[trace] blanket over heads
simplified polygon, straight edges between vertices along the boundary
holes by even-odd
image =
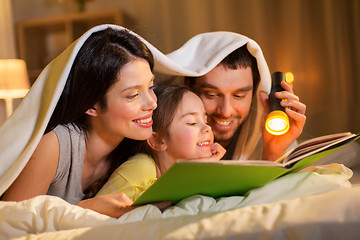
[[[79,50],[90,35],[95,32],[110,28],[120,30],[126,28],[119,26],[106,24],[97,26],[89,30],[73,43],[51,62],[45,68],[34,83],[29,92],[11,116],[5,122],[0,129],[0,194],[4,193],[20,173],[30,158],[41,138],[58,101],[66,82],[75,58]],[[224,58],[233,51],[246,44],[250,53],[256,58],[261,79],[258,91],[269,92],[271,87],[271,78],[269,70],[261,49],[257,43],[251,39],[240,34],[229,32],[212,32],[200,34],[194,37],[177,50],[166,55],[136,33],[129,31],[138,37],[150,48],[155,60],[155,71],[165,74],[184,76],[201,76],[213,69]],[[237,158],[247,158],[255,151],[261,132],[260,126],[262,105],[258,104],[253,116],[249,116],[247,123],[247,132],[240,136],[247,144],[243,146],[238,146],[235,152]]]

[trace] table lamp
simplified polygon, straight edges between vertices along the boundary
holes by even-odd
[[[13,98],[23,98],[28,92],[30,87],[28,75],[25,61],[20,59],[0,59],[0,99],[4,99],[6,104],[6,112],[8,118],[12,114],[13,110]]]

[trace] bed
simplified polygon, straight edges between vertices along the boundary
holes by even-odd
[[[245,196],[234,196],[217,199],[205,196],[195,195],[185,199],[162,212],[154,206],[150,204],[139,207],[116,219],[70,204],[57,197],[51,196],[40,196],[20,202],[0,202],[0,239],[183,239],[357,239],[360,234],[360,168],[359,159],[360,155],[359,144],[355,142],[330,155],[321,161],[316,167],[282,177],[260,188],[252,190]],[[109,25],[102,25],[91,29],[70,46],[58,57],[45,68],[27,95],[10,118],[0,127],[0,189],[2,194],[19,174],[34,150],[41,137],[62,90],[75,55],[82,44],[91,33],[108,27],[123,29],[119,26]],[[260,48],[254,41],[238,34],[226,32],[218,32],[212,37],[198,40],[191,46],[185,46],[184,50],[198,47],[195,55],[202,56],[201,52],[210,50],[202,48],[202,41],[213,41],[209,58],[196,63],[185,65],[169,58],[143,39],[153,53],[156,61],[155,66],[156,70],[164,74],[197,76],[202,75],[214,67],[225,55],[247,42],[252,52],[257,58],[261,77],[264,81],[261,86],[266,92],[270,91],[270,74]]]
[[[338,165],[338,169],[326,172],[327,166],[319,167],[317,172],[301,172],[277,179],[261,188],[252,191],[246,197],[236,196],[217,199],[199,195],[191,196],[162,212],[152,205],[146,205],[138,208],[124,215],[118,219],[108,217],[70,204],[57,197],[47,196],[39,196],[19,203],[5,202],[0,205],[1,222],[0,227],[0,239],[7,239],[13,238],[20,239],[358,239],[360,218],[360,184],[350,184],[349,179],[353,172],[342,165]]]

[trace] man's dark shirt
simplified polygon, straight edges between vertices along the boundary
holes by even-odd
[[[226,152],[224,156],[223,156],[221,160],[232,160],[232,159],[235,149],[238,138],[241,128],[241,126],[239,126],[239,127],[233,136],[229,146],[226,148]]]

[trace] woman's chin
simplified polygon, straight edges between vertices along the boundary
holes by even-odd
[[[140,133],[134,134],[132,134],[126,137],[134,140],[146,140],[150,138],[152,134],[152,128],[147,128],[149,129],[143,129]]]

